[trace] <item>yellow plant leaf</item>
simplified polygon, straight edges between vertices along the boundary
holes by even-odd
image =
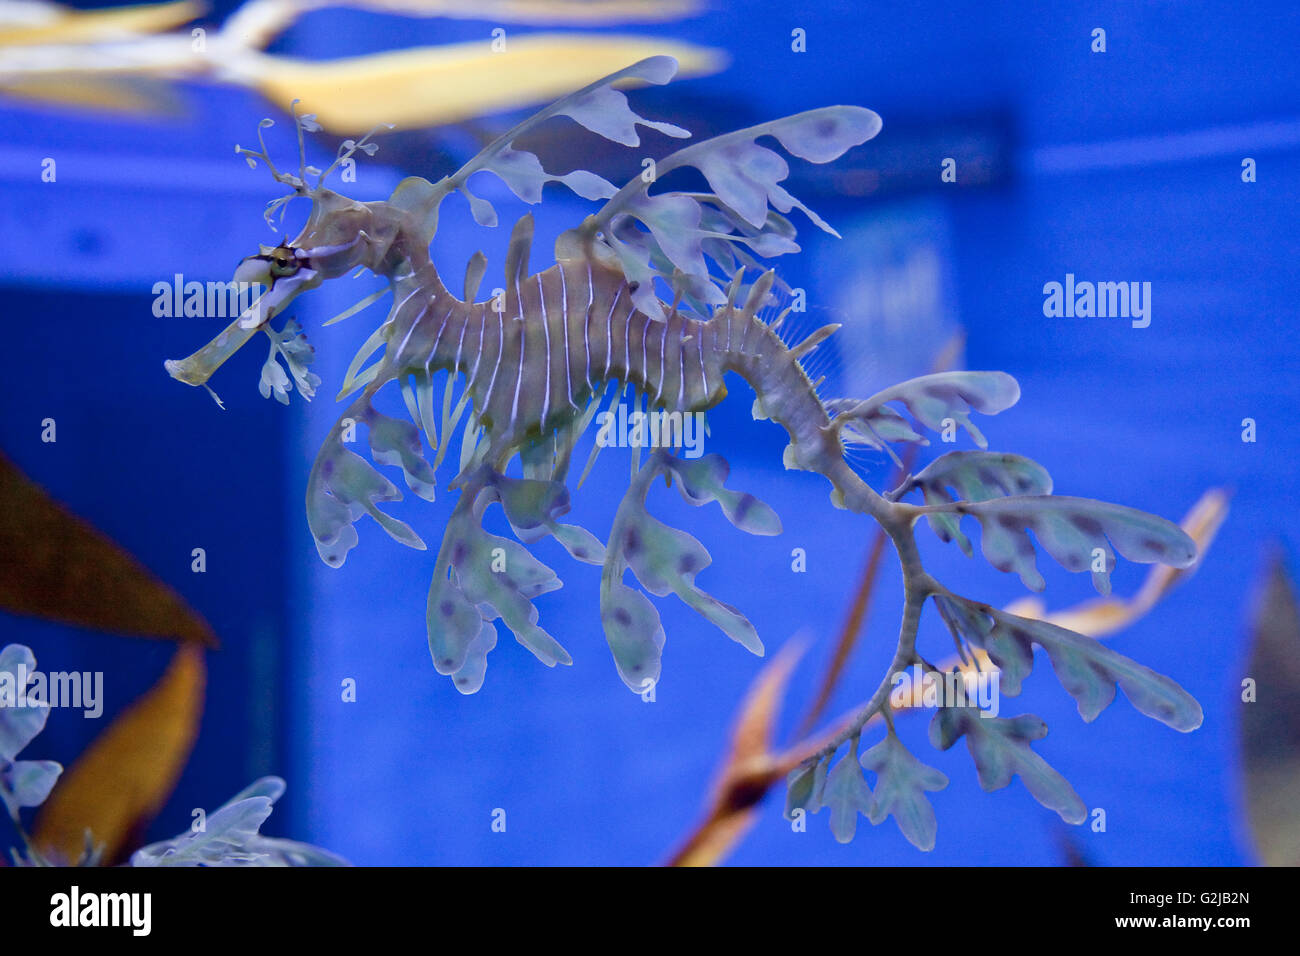
[[[203,649],[193,645],[181,645],[160,680],[105,729],[69,769],[64,772],[36,819],[33,840],[39,850],[59,859],[75,861],[84,846],[87,827],[95,843],[104,845],[104,862],[114,863],[163,805],[174,788],[192,750],[203,709],[206,672]]]
[[[439,17],[485,21],[539,24],[571,23],[598,24],[617,22],[662,22],[681,18],[698,11],[702,4],[697,0],[343,0],[339,5],[392,13],[413,17]],[[280,0],[291,4],[295,0]]]
[[[63,775],[36,818],[34,839],[37,848],[64,860],[75,860],[86,841],[87,828],[97,844],[104,844],[104,862],[116,861],[129,841],[145,827],[172,793],[198,736],[207,671],[201,647],[182,644],[158,682],[118,716]]]
[[[155,34],[194,20],[206,12],[206,5],[192,0],[177,0],[173,2],[107,8],[98,10],[81,11],[48,3],[49,17],[40,22],[0,22],[0,46],[21,46],[52,44],[77,44],[130,38],[135,35]]]
[[[77,107],[120,113],[161,114],[178,111],[176,98],[164,83],[143,76],[113,77],[92,73],[69,71],[52,74],[7,79],[0,88],[5,96],[58,106]]]
[[[0,563],[0,610],[124,635],[175,639],[215,646],[216,639],[207,623],[177,594],[117,544],[59,504],[0,453],[0,553],[17,558]]]
[[[755,807],[773,784],[795,766],[772,755],[773,727],[792,672],[804,649],[801,640],[787,644],[774,659],[764,666],[752,684],[741,706],[731,738],[731,745],[715,783],[705,819],[687,837],[668,862],[669,866],[710,866],[722,859],[753,825],[756,817]]]
[[[722,60],[718,52],[682,42],[648,37],[540,33],[508,38],[505,52],[493,52],[489,41],[407,49],[350,58],[316,62],[266,56],[250,78],[253,86],[287,113],[294,99],[301,100],[300,112],[313,114],[328,131],[340,135],[360,135],[385,122],[403,130],[457,122],[491,113],[550,101],[650,55],[666,54],[676,57],[683,75],[707,73],[721,68]]]

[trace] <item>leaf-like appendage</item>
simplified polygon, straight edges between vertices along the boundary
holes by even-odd
[[[367,427],[372,458],[375,462],[402,468],[408,487],[420,497],[430,501],[435,499],[436,479],[433,471],[423,456],[423,446],[418,428],[409,422],[394,419],[368,407],[362,417]]]
[[[7,701],[0,708],[0,763],[10,762],[43,730],[51,710],[47,704],[34,704],[27,700],[22,707],[17,705],[17,698],[35,671],[36,662],[33,653],[27,646],[11,644],[0,650],[0,674],[8,675],[15,697],[14,701]],[[22,689],[17,685],[20,680],[24,683]]]
[[[716,455],[693,461],[680,460],[661,450],[652,455],[638,472],[620,504],[607,546],[602,577],[601,604],[602,620],[623,679],[634,692],[645,692],[648,674],[652,682],[658,679],[664,637],[658,614],[648,600],[621,584],[623,572],[630,568],[641,585],[656,597],[674,593],[687,605],[752,652],[761,655],[764,648],[753,625],[740,611],[696,587],[694,576],[712,562],[705,547],[692,536],[655,519],[644,507],[649,486],[659,474],[677,475],[682,482],[682,494],[694,505],[717,499],[736,526],[762,534],[776,518],[769,508],[751,497],[723,488],[727,464]]]
[[[774,510],[753,495],[725,488],[724,484],[729,472],[729,465],[721,455],[710,454],[694,460],[673,457],[669,463],[679,482],[679,489],[684,499],[697,506],[716,500],[730,522],[739,529],[755,535],[780,535],[782,528],[780,519]]]
[[[484,621],[476,605],[466,597],[458,582],[444,572],[435,573],[428,592],[426,619],[429,649],[436,669],[440,673],[455,678],[463,668],[470,667],[473,671],[469,653],[471,645],[479,638]]]
[[[813,796],[816,774],[819,764],[808,764],[798,767],[786,776],[786,796],[784,815],[787,819],[793,819],[796,810],[810,811],[815,810]]]
[[[898,462],[897,457],[888,445],[893,442],[907,442],[928,445],[928,440],[914,430],[903,416],[888,406],[890,402],[900,402],[919,424],[933,431],[941,431],[947,417],[962,425],[981,449],[987,448],[987,442],[982,433],[970,422],[969,413],[975,411],[989,415],[996,414],[1014,405],[1020,396],[1019,384],[1007,373],[995,371],[958,371],[921,376],[890,387],[865,400],[839,399],[826,402],[845,441],[866,445],[887,452]]]
[[[850,843],[855,835],[858,815],[870,816],[872,808],[872,793],[865,780],[856,756],[856,740],[846,754],[827,773],[821,794],[822,804],[830,810],[830,826],[835,839],[841,843]]]
[[[1138,711],[1184,733],[1199,728],[1204,717],[1199,703],[1176,682],[1120,654],[1092,638],[1041,620],[1025,618],[961,599],[938,597],[935,602],[949,626],[983,649],[1001,670],[1000,687],[1003,692],[1014,697],[1032,666],[1032,644],[1045,648],[1061,683],[1076,701],[1081,718],[1090,723],[1112,702],[1117,685]]]
[[[1011,718],[986,717],[975,707],[943,707],[936,712],[929,729],[930,742],[938,749],[947,750],[964,735],[976,766],[980,783],[984,790],[991,791],[1007,786],[1017,774],[1028,790],[1040,804],[1057,812],[1066,823],[1079,824],[1087,818],[1087,808],[1069,783],[1031,748],[1031,743],[1047,735],[1047,725],[1035,715],[1027,714]]]
[[[409,187],[402,201],[423,216],[429,236],[436,230],[438,205],[445,196],[457,190],[466,197],[476,222],[485,226],[497,226],[498,218],[492,203],[471,193],[466,182],[476,172],[487,171],[496,175],[522,200],[533,205],[541,201],[543,187],[549,182],[559,182],[581,197],[591,200],[611,199],[617,191],[614,185],[590,171],[579,169],[563,175],[547,173],[536,154],[513,147],[516,139],[555,116],[567,116],[606,139],[628,146],[640,145],[635,126],[645,126],[674,137],[689,137],[689,132],[673,125],[648,119],[631,110],[625,94],[612,86],[619,81],[636,80],[658,85],[669,82],[677,71],[676,60],[666,56],[654,56],[605,77],[539,111],[498,138],[454,174],[425,189]]]
[[[1032,460],[1018,455],[975,451],[956,451],[940,456],[915,476],[910,477],[888,496],[895,501],[915,489],[921,489],[925,503],[931,505],[950,503],[956,500],[979,501],[1010,495],[1046,495],[1052,492],[1052,481],[1045,469]],[[968,558],[973,554],[969,539],[961,532],[959,516],[941,513],[927,514],[927,521],[937,536],[945,542],[956,540]]]
[[[944,508],[946,513],[975,516],[981,526],[981,550],[990,564],[1002,572],[1016,571],[1026,586],[1040,592],[1046,585],[1035,564],[1035,547],[1027,532],[1032,531],[1039,544],[1065,569],[1074,572],[1091,570],[1094,585],[1101,595],[1110,594],[1110,573],[1116,562],[1110,544],[1126,559],[1140,563],[1161,563],[1180,568],[1189,566],[1196,558],[1196,545],[1182,529],[1166,519],[1120,505],[1069,496],[1032,496],[1000,498],[979,502],[958,502]]]
[[[569,492],[561,482],[541,479],[514,479],[492,472],[488,479],[502,505],[513,532],[523,543],[531,543],[548,534],[555,537],[574,559],[590,564],[601,565],[605,558],[604,546],[592,534],[579,526],[560,524],[557,519],[570,510]]]
[[[458,670],[451,675],[454,685],[460,693],[467,695],[475,693],[481,688],[485,677],[487,662],[487,654],[494,649],[497,643],[498,633],[492,621],[482,620],[478,635],[470,641],[466,648],[464,662]]]
[[[264,866],[264,855],[253,846],[259,835],[260,827],[272,813],[272,800],[264,795],[233,801],[207,816],[204,831],[189,832],[175,839],[154,844],[137,851],[130,859],[133,867],[173,866]]]
[[[1021,631],[999,626],[988,617],[992,609],[959,599],[935,596],[935,605],[954,637],[964,637],[973,645],[984,650],[999,669],[999,693],[1014,697],[1020,693],[1023,681],[1033,669],[1033,644]]]
[[[891,814],[905,838],[920,850],[929,852],[935,845],[937,823],[933,808],[924,793],[928,791],[939,791],[948,785],[948,778],[941,772],[924,764],[908,751],[892,731],[883,739],[860,757],[861,765],[878,776],[868,817],[873,824],[878,824]]]
[[[802,810],[808,813],[816,813],[824,806],[823,801],[824,788],[829,768],[830,756],[825,756],[811,764],[805,764],[797,768],[787,775],[787,795],[784,814],[787,819],[794,819],[794,810]]]
[[[10,816],[16,818],[20,808],[40,806],[49,795],[63,768],[58,762],[43,760],[16,760],[17,755],[44,729],[50,710],[48,703],[33,703],[25,697],[28,684],[34,675],[36,662],[32,651],[24,645],[12,644],[0,649],[0,672],[9,691],[0,699],[0,797]]]
[[[493,161],[484,168],[497,174],[520,199],[530,204],[541,202],[543,186],[552,181],[563,183],[583,198],[595,201],[610,198],[616,190],[614,186],[596,174],[583,170],[578,170],[564,176],[554,176],[547,173],[536,155],[530,151],[508,148],[501,151]]]
[[[665,317],[651,278],[659,276],[696,311],[727,303],[723,282],[710,272],[709,259],[722,269],[722,280],[729,281],[738,259],[744,264],[756,264],[734,247],[742,246],[765,258],[797,250],[792,223],[782,215],[798,208],[818,227],[835,235],[833,229],[779,185],[789,175],[789,167],[779,153],[756,142],[759,137],[773,135],[790,154],[815,163],[827,163],[874,136],[882,126],[878,115],[860,107],[832,106],[791,116],[719,136],[672,153],[657,163],[655,177],[649,182],[639,176],[621,188],[600,211],[575,232],[608,248],[622,265],[629,281],[638,283],[632,300],[643,313],[661,319]],[[712,192],[704,193],[672,191],[650,195],[650,186],[669,172],[692,166],[706,177]],[[557,254],[574,239],[562,237],[557,246]]]
[[[689,132],[671,124],[648,120],[634,112],[630,107],[624,94],[612,88],[614,82],[631,78],[658,85],[666,84],[676,75],[677,63],[670,57],[658,56],[645,59],[594,84],[558,102],[552,109],[554,113],[568,116],[590,130],[610,140],[632,148],[640,144],[635,126],[642,125],[672,137],[681,138],[689,137]]]
[[[322,560],[331,567],[340,567],[351,549],[359,541],[353,523],[364,514],[369,514],[396,540],[418,550],[425,550],[425,544],[410,527],[380,510],[377,502],[401,500],[402,494],[392,483],[361,457],[345,448],[336,433],[324,442],[308,480],[307,493],[307,510],[308,522]]]
[[[486,654],[495,644],[495,633],[487,635],[482,624],[500,617],[518,641],[548,666],[572,663],[570,656],[537,622],[539,615],[532,598],[561,587],[559,577],[518,542],[488,533],[480,526],[483,511],[496,497],[495,489],[484,490],[480,482],[465,488],[446,529],[428,599],[427,620],[430,649],[437,671],[452,676],[459,691],[472,694],[482,685]]]
[[[289,319],[279,333],[266,329],[271,341],[269,357],[263,367],[259,391],[263,397],[270,397],[273,392],[276,400],[287,406],[290,380],[277,361],[277,354],[282,357],[300,394],[307,400],[313,399],[322,379],[307,368],[315,358],[314,348],[307,340],[300,324],[295,320]]]
[[[763,646],[753,626],[737,609],[717,600],[694,584],[696,574],[712,562],[703,544],[687,533],[670,527],[648,514],[643,507],[638,511],[629,508],[617,546],[622,557],[645,589],[656,596],[676,593],[680,599],[753,653],[762,655]]]
[[[614,579],[601,587],[601,616],[603,628],[621,679],[634,693],[643,693],[657,684],[661,671],[661,659],[665,636],[657,609],[645,595]]]
[[[277,350],[274,343],[270,347],[270,353],[262,368],[259,384],[259,392],[264,398],[268,398],[273,394],[278,402],[284,405],[289,405],[289,397],[290,379],[277,360]]]
[[[277,777],[265,777],[258,780],[207,817],[204,830],[197,832],[190,831],[175,838],[146,846],[131,856],[132,867],[183,866],[229,867],[234,866],[347,866],[345,860],[321,848],[293,841],[262,836],[259,832],[285,788],[284,781]]]
[[[46,800],[63,769],[59,763],[47,760],[21,760],[0,765],[0,798],[6,806],[11,817],[16,815],[19,809],[39,806]]]

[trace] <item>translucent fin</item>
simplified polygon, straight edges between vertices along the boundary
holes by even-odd
[[[467,185],[470,177],[480,171],[489,171],[502,180],[516,196],[531,204],[540,201],[544,185],[558,181],[578,195],[591,200],[608,199],[616,193],[615,186],[597,175],[581,168],[560,176],[546,172],[535,153],[514,148],[515,139],[555,116],[567,116],[600,136],[632,147],[639,144],[636,125],[648,126],[670,136],[685,137],[690,133],[670,124],[648,120],[632,111],[624,94],[613,87],[616,82],[635,80],[658,85],[669,82],[677,71],[677,61],[667,56],[654,56],[622,69],[556,101],[498,137],[458,171],[434,184],[417,179],[407,198],[407,207],[419,217],[430,240],[436,231],[440,204],[445,197],[457,191],[464,195],[477,222],[489,226],[497,225],[497,214],[491,203],[473,194]]]
[[[481,251],[476,251],[467,264],[464,286],[463,302],[472,303],[476,301],[479,289],[486,270],[487,258]]]
[[[344,381],[336,400],[340,400],[348,396],[358,388],[372,380],[380,362],[367,371],[369,377],[362,382],[358,377],[358,372],[367,359],[386,344],[390,323],[386,322],[375,330],[357,352],[345,373]]]
[[[435,423],[433,388],[432,376],[425,371],[414,375],[418,415],[417,419],[425,433],[426,441],[432,449],[436,450],[439,446],[438,432]],[[454,373],[448,372],[449,378]]]
[[[579,479],[577,487],[581,488],[591,470],[600,451],[604,446],[599,440],[599,432],[596,440],[592,442],[593,446]],[[613,390],[612,397],[606,411],[611,414],[624,388],[620,385]]]
[[[838,235],[828,224],[779,185],[789,175],[789,166],[780,154],[756,141],[772,135],[790,155],[816,163],[826,163],[876,135],[881,127],[880,118],[870,110],[852,106],[833,106],[809,111],[715,137],[677,151],[657,162],[655,183],[677,168],[693,167],[705,176],[712,193],[662,192],[651,195],[651,184],[638,176],[626,184],[596,215],[589,217],[577,231],[585,241],[597,242],[614,255],[634,289],[633,301],[642,312],[658,320],[665,317],[653,283],[656,277],[710,306],[720,306],[735,296],[723,290],[715,270],[730,276],[736,262],[754,263],[748,253],[763,259],[798,251],[795,228],[786,214],[797,208],[821,230]]]
[[[323,323],[326,327],[342,321],[362,311],[391,291],[389,287],[385,287],[364,298],[347,309]]]
[[[443,441],[438,449],[433,467],[435,471],[441,464],[451,444],[451,437],[467,404],[469,393],[467,389],[463,394],[452,413],[452,400],[455,381],[455,376],[449,372],[444,392],[442,416],[443,430]]]

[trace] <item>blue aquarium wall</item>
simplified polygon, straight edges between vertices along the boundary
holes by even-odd
[[[844,238],[800,233],[804,252],[777,266],[809,296],[810,320],[845,325],[823,362],[830,383],[856,396],[922,371],[959,329],[967,368],[1007,370],[1021,382],[1021,403],[981,426],[994,448],[1027,455],[1051,470],[1057,492],[1120,502],[1177,520],[1212,485],[1232,488],[1231,514],[1199,572],[1111,645],[1180,683],[1203,704],[1205,725],[1186,736],[1142,716],[1122,699],[1087,726],[1045,667],[1004,710],[1040,714],[1052,729],[1037,748],[1107,820],[1105,832],[1066,827],[1020,785],[984,794],[964,745],[938,754],[925,741],[925,716],[900,717],[899,734],[952,782],[932,799],[940,824],[936,850],[918,853],[889,822],[839,846],[820,817],[794,833],[775,793],[730,861],[740,864],[1060,864],[1244,864],[1256,861],[1244,819],[1237,720],[1252,603],[1272,548],[1290,555],[1300,537],[1295,461],[1300,454],[1295,212],[1300,198],[1300,13],[1291,4],[1101,3],[788,4],[763,1],[643,29],[728,51],[725,70],[652,92],[655,118],[705,117],[713,132],[833,102],[867,105],[885,118],[882,134],[844,159],[853,175],[830,187],[801,168],[809,202]],[[337,280],[295,303],[325,382],[316,401],[283,407],[256,394],[261,345],[235,356],[211,382],[227,408],[167,377],[161,361],[189,354],[216,333],[216,320],[155,317],[152,286],[173,276],[220,281],[272,234],[260,212],[281,190],[231,154],[270,109],[249,93],[193,88],[168,120],[116,120],[0,102],[0,301],[8,337],[0,356],[0,448],[56,498],[130,550],[209,619],[222,645],[210,653],[206,709],[195,754],[149,835],[163,838],[264,772],[290,782],[269,829],[324,846],[359,864],[645,864],[664,860],[699,817],[741,699],[764,663],[670,597],[657,602],[667,636],[662,679],[649,703],[619,680],[599,623],[598,569],[576,564],[549,538],[534,549],[566,584],[538,601],[544,626],[574,655],[572,667],[545,668],[503,629],[480,693],[462,697],[430,662],[423,610],[435,555],[403,548],[369,521],[342,569],[320,563],[302,509],[308,468],[341,407],[331,399],[385,304],[328,329],[320,325],[377,286],[373,279]],[[649,511],[704,541],[714,559],[698,583],[751,618],[771,653],[799,635],[809,646],[787,699],[781,732],[792,735],[845,617],[874,526],[831,505],[823,478],[782,469],[783,431],[749,416],[752,393],[736,379],[704,445],[731,461],[731,486],[759,495],[784,519],[783,535],[753,538],[658,486]],[[30,644],[43,667],[105,671],[108,702],[100,723],[56,712],[39,755],[70,763],[87,740],[158,678],[172,648],[0,615],[0,643]],[[308,58],[485,37],[494,25],[477,21],[402,21],[354,11],[321,11],[294,27],[277,49]],[[902,589],[891,558],[829,714],[842,714],[868,696],[892,656]],[[490,256],[485,289],[499,284],[508,227],[524,205],[484,185],[507,225],[477,228],[457,196],[448,201],[432,254],[453,289],[474,250]],[[1150,282],[1150,322],[1044,316],[1044,283],[1081,280]],[[1019,582],[919,531],[930,571],[962,592],[1001,606],[1025,594]],[[604,536],[628,481],[627,451],[607,449],[574,499],[571,520]],[[441,175],[473,149],[449,133],[435,167],[416,168],[410,146],[360,161],[357,197],[383,199],[404,174]],[[551,190],[538,208],[533,267],[549,265],[553,238],[589,213],[590,205]],[[436,543],[456,496],[443,490],[433,504],[409,496],[389,511]],[[1042,562],[1051,609],[1092,597],[1090,582]],[[950,647],[941,620],[927,610],[921,641],[940,656]],[[1132,594],[1148,569],[1121,563],[1115,591]],[[854,459],[877,488],[890,473],[884,456]],[[287,156],[294,146],[283,122],[268,141]],[[58,157],[58,182],[40,182],[41,159]],[[58,420],[58,442],[40,441],[44,418]],[[191,572],[191,548],[206,549],[207,571]],[[1106,53],[1089,50],[1094,27],[1106,29]],[[958,157],[956,183],[940,180],[947,156]],[[793,29],[806,31],[807,53],[791,52]],[[1245,418],[1257,422],[1258,441],[1241,441]],[[1243,182],[1243,159],[1255,160],[1257,181]],[[792,569],[792,549],[806,551],[806,571]],[[485,526],[508,534],[498,508]]]

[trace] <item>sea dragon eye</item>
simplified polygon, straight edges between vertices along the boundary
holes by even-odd
[[[299,269],[301,264],[292,250],[282,247],[277,247],[268,257],[270,273],[273,278],[281,278],[294,275]]]

